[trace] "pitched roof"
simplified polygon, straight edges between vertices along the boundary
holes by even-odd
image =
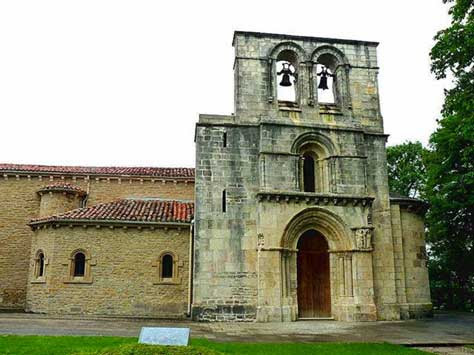
[[[150,223],[190,223],[194,215],[194,202],[185,201],[151,199],[122,199],[116,201],[98,204],[90,207],[80,208],[63,213],[51,216],[34,219],[30,222],[30,225],[44,224],[51,222],[69,222],[73,221],[78,222],[98,222],[102,221],[113,222],[130,222],[135,223],[139,222]]]
[[[70,174],[85,175],[109,175],[132,176],[172,177],[177,178],[189,178],[194,179],[194,168],[172,168],[150,167],[96,167],[74,166],[59,166],[39,165],[17,164],[0,164],[0,172],[3,171],[9,172],[42,173]]]
[[[69,192],[75,194],[82,195],[86,195],[87,193],[86,191],[79,187],[68,183],[59,183],[57,184],[53,184],[47,185],[38,190],[38,193],[57,191],[62,192]]]

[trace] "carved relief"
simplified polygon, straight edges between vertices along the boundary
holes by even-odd
[[[359,250],[371,250],[372,248],[372,230],[369,228],[357,228],[359,229],[355,229],[355,240],[356,248]]]

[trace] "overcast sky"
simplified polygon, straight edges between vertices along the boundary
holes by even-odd
[[[443,101],[443,87],[446,83],[435,81],[429,70],[429,53],[435,33],[449,24],[448,9],[440,0],[409,0],[387,1],[374,0],[250,1],[125,1],[81,0],[35,1],[5,0],[0,2],[0,162],[69,165],[172,166],[194,167],[194,126],[199,113],[230,114],[233,110],[233,50],[231,43],[234,30],[285,33],[299,35],[379,41],[378,53],[380,70],[379,79],[382,110],[390,146],[408,140],[419,140],[426,144],[433,129]]]

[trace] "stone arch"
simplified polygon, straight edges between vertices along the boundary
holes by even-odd
[[[303,233],[309,230],[314,229],[323,235],[326,239],[328,243],[330,251],[345,251],[353,249],[352,241],[350,237],[350,230],[340,217],[333,213],[325,209],[318,207],[310,207],[298,213],[288,222],[281,239],[280,247],[287,249],[295,250],[298,240]]]
[[[325,157],[336,155],[336,148],[334,144],[330,138],[323,134],[316,132],[306,132],[297,137],[293,143],[291,148],[291,152],[296,154],[300,153],[302,147],[308,144],[313,144],[321,149],[321,153],[324,153]]]
[[[291,152],[299,155],[298,169],[296,173],[297,179],[300,189],[305,192],[326,192],[331,191],[331,173],[332,169],[328,159],[332,156],[336,155],[336,148],[331,139],[324,135],[317,132],[307,132],[296,138],[291,148]],[[308,160],[314,161],[311,168],[307,166]]]
[[[92,282],[92,277],[91,268],[92,264],[91,259],[91,252],[86,249],[82,248],[78,248],[71,253],[69,257],[69,274],[68,278],[69,278],[68,282],[88,282],[88,283]],[[75,266],[76,256],[80,253],[84,255],[84,272],[82,276],[75,275]]]
[[[156,262],[157,270],[157,283],[178,283],[180,279],[179,280],[180,273],[179,268],[180,264],[179,257],[176,253],[170,250],[165,250],[160,253]],[[165,278],[163,276],[164,258],[170,255],[172,263],[172,276]]]
[[[275,60],[277,59],[278,55],[282,52],[286,50],[295,52],[297,55],[299,59],[299,63],[304,62],[308,60],[308,58],[307,54],[303,48],[297,44],[293,42],[284,42],[280,43],[274,47],[272,49],[268,54],[268,58]]]
[[[324,55],[329,55],[335,58],[335,65],[333,68],[329,67],[331,70],[335,70],[338,65],[349,65],[349,63],[346,57],[342,51],[332,46],[328,45],[324,45],[319,47],[314,50],[311,56],[311,60],[313,63],[317,63],[319,58]]]

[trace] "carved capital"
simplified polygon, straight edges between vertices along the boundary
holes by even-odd
[[[357,250],[372,250],[372,228],[362,227],[363,228],[358,228],[354,229],[354,236],[355,246]]]

